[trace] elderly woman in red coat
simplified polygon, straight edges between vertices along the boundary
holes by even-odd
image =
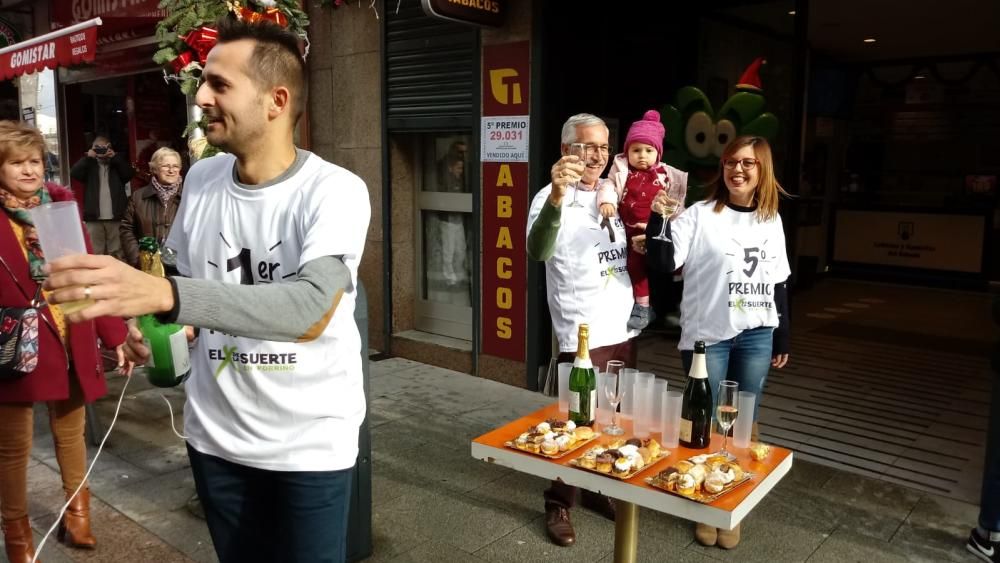
[[[70,325],[57,306],[42,305],[38,327],[39,351],[36,368],[21,377],[0,380],[0,513],[7,557],[13,563],[31,562],[34,551],[27,510],[27,469],[32,441],[33,402],[46,402],[64,491],[68,500],[84,480],[86,461],[84,405],[105,395],[106,385],[97,345],[98,336],[108,347],[118,347],[120,368],[125,365],[121,346],[126,336],[126,324],[119,318],[101,318],[96,321]],[[71,191],[53,184],[43,184],[45,141],[38,131],[15,122],[0,120],[0,239],[0,307],[28,307],[43,276],[44,257],[27,210],[42,203],[74,199]],[[60,525],[59,538],[75,547],[92,548],[97,544],[90,530],[88,489],[85,485],[71,503]]]

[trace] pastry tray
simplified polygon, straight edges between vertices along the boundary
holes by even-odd
[[[523,449],[517,447],[514,440],[507,441],[503,444],[507,447],[526,454],[533,455],[550,459],[559,459],[567,455],[592,442],[602,435],[598,432],[594,432],[593,436],[586,440],[577,441],[572,447],[564,451],[560,451],[554,454],[547,454],[540,452],[535,452]]]
[[[751,480],[755,475],[746,471],[742,479],[728,483],[719,493],[710,493],[706,492],[702,489],[697,491],[691,495],[685,495],[669,489],[664,481],[660,480],[657,476],[646,478],[645,482],[651,486],[668,493],[701,503],[706,504],[711,503],[745,483]]]
[[[635,469],[628,473],[623,475],[614,474],[613,470],[605,473],[594,468],[583,467],[580,463],[580,458],[570,460],[569,464],[579,469],[600,475],[617,479],[624,481],[628,480],[649,469],[670,455],[670,451],[661,450],[660,454],[652,459],[641,468]]]

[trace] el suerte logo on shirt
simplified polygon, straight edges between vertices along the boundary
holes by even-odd
[[[294,371],[297,360],[297,353],[269,353],[241,352],[237,346],[226,345],[221,348],[208,348],[208,360],[220,362],[215,371],[214,375],[217,379],[228,366],[242,373]],[[241,248],[238,253],[226,260],[225,267],[226,272],[239,271],[241,285],[269,284],[279,279],[286,279],[295,275],[295,272],[281,276],[281,261],[254,260],[255,253],[251,249]],[[266,251],[255,255],[268,255],[283,244],[281,239]],[[210,334],[218,333],[235,340],[241,337],[217,331],[209,330]],[[228,249],[234,248],[220,231],[219,236]],[[216,268],[221,267],[209,260],[208,264]]]

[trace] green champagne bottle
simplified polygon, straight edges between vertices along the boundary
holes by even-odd
[[[146,375],[151,384],[158,387],[172,387],[181,383],[189,376],[191,368],[187,337],[183,325],[161,323],[154,315],[144,315],[137,318],[139,328],[143,335],[145,344],[150,350],[151,354],[146,366]],[[144,237],[139,241],[140,251],[140,267],[145,273],[164,278],[164,268],[161,262],[157,240],[151,237]]]
[[[581,323],[578,333],[578,349],[569,380],[569,419],[578,425],[591,426],[595,419],[597,403],[596,386],[596,375],[589,356],[589,326]]]

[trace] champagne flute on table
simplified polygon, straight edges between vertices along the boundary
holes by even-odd
[[[723,455],[728,455],[727,447],[728,435],[729,431],[739,414],[738,403],[738,382],[729,380],[724,380],[720,382],[718,399],[716,411],[716,418],[724,436],[723,447],[720,453]]]
[[[660,233],[652,238],[655,240],[664,241],[669,241],[669,239],[666,235],[666,229],[669,219],[677,209],[678,202],[669,197],[669,194],[667,197],[667,203],[663,204],[661,216],[663,217]],[[665,189],[669,193],[670,184],[668,183]]]
[[[586,165],[587,161],[587,148],[585,143],[571,143],[569,150],[569,155],[577,156],[582,164]],[[573,184],[574,192],[573,200],[567,207],[580,208],[584,206],[577,201],[577,196],[579,189],[579,180]]]
[[[618,406],[627,391],[623,386],[619,386],[619,374],[608,372],[604,378],[604,393],[611,407],[612,415],[612,425],[603,427],[602,432],[611,436],[616,436],[624,434],[624,429],[619,426],[619,414],[617,411]]]

